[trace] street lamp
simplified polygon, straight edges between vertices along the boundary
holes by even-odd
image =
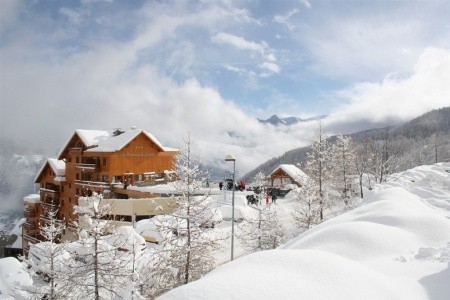
[[[236,160],[234,156],[232,155],[226,155],[225,160],[226,161],[232,161],[233,163],[232,190],[232,224],[231,243],[231,261],[233,261],[234,245],[234,210],[235,202],[234,198],[235,194],[235,162]]]

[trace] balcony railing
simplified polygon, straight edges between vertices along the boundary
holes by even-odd
[[[41,204],[44,209],[50,211],[54,211],[58,210],[59,206],[59,201],[54,201],[52,202],[42,202]]]
[[[27,218],[35,218],[36,216],[36,212],[34,211],[24,211],[24,216]]]
[[[52,220],[46,217],[40,217],[41,223],[41,225],[46,225],[50,224],[51,221]],[[64,221],[56,219],[53,219],[54,223],[56,226],[60,226],[64,224]]]
[[[28,221],[24,223],[23,226],[25,228],[28,230],[33,230],[37,228],[37,226],[35,221]]]
[[[40,240],[35,237],[32,236],[27,234],[24,234],[23,236],[24,240],[30,243],[35,244],[41,242]]]
[[[95,163],[76,163],[75,166],[78,169],[83,171],[84,172],[98,172],[99,170],[99,168],[97,164]]]
[[[75,185],[84,188],[90,188],[88,187],[96,188],[100,188],[102,189],[111,187],[110,186],[110,184],[106,182],[92,181],[75,180]]]

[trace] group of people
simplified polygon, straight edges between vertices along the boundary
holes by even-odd
[[[245,189],[245,185],[244,181],[241,180],[238,187],[237,187],[240,191],[244,191]],[[227,187],[230,191],[233,187],[233,183],[230,184],[227,180],[227,185],[228,185]],[[219,185],[220,190],[222,190],[224,185],[222,181],[221,182],[220,180]]]

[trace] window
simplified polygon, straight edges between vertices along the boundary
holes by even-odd
[[[76,163],[79,163],[79,157],[76,157]]]
[[[64,190],[64,186],[61,186],[61,191],[63,194]]]
[[[69,203],[71,203],[71,197],[69,197]]]
[[[68,163],[71,163],[72,160],[70,156],[67,160]]]
[[[103,166],[106,166],[106,158],[103,158]]]
[[[79,173],[76,173],[76,180],[79,180]]]
[[[71,183],[69,183],[69,189],[71,189]]]

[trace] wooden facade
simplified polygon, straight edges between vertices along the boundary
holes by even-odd
[[[118,131],[111,133],[97,131],[77,130],[72,136],[59,155],[58,160],[54,159],[47,162],[37,176],[35,182],[40,186],[40,203],[26,203],[25,213],[29,227],[24,234],[24,236],[40,239],[39,228],[45,216],[45,209],[58,209],[58,219],[70,225],[77,218],[74,214],[74,206],[78,204],[78,196],[89,196],[94,192],[100,193],[105,190],[114,191],[114,186],[118,185],[125,189],[129,185],[133,185],[148,181],[157,182],[154,180],[163,179],[174,169],[177,152],[178,150],[164,147],[150,134],[142,130],[132,129],[128,131]],[[128,194],[115,195],[124,198],[128,198]],[[27,216],[27,211],[33,211],[34,213]],[[24,239],[24,251],[27,244]],[[141,195],[146,198],[150,195]]]

